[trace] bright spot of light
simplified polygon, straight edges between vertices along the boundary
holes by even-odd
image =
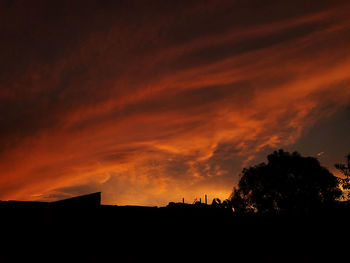
[[[324,154],[323,150],[322,152],[317,153],[317,157],[319,157],[323,155]]]

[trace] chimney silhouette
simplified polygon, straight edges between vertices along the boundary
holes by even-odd
[[[184,196],[182,199],[182,203],[184,204]]]
[[[207,204],[207,195],[205,193],[205,204]]]

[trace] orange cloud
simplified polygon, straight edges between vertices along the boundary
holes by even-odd
[[[0,83],[1,110],[4,129],[1,133],[0,199],[52,199],[96,190],[103,191],[103,203],[161,205],[184,198],[189,201],[201,196],[227,198],[241,168],[254,159],[255,155],[267,147],[275,148],[293,144],[302,136],[303,132],[320,119],[333,114],[350,103],[350,57],[348,52],[350,24],[347,14],[350,5],[342,3],[305,9],[300,2],[293,11],[278,3],[271,9],[267,6],[258,7],[257,1],[248,13],[245,4],[228,1],[220,7],[211,2],[206,5],[188,4],[187,9],[162,7],[164,12],[156,12],[157,7],[123,6],[124,10],[132,10],[133,18],[123,15],[117,19],[114,13],[120,11],[102,9],[94,16],[88,8],[78,16],[61,14],[65,22],[53,24],[58,31],[69,20],[74,26],[55,38],[72,42],[71,47],[59,48],[49,57],[40,60],[30,53],[32,47],[25,47],[27,61],[20,60],[21,74],[13,70],[12,75]],[[81,37],[76,38],[74,29],[78,21],[86,21],[90,15],[100,19],[82,30]],[[42,37],[48,37],[44,27],[35,32]],[[260,17],[259,12],[270,16]]]

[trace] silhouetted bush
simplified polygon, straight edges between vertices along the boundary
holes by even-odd
[[[304,214],[319,211],[322,209],[331,207],[341,195],[342,191],[339,188],[339,180],[325,168],[321,166],[318,160],[312,157],[302,157],[299,153],[295,152],[291,153],[280,150],[274,152],[267,157],[268,163],[262,163],[258,165],[243,169],[240,180],[237,187],[233,191],[230,198],[235,211],[239,213],[246,213],[251,212],[255,213],[280,214]]]
[[[339,178],[339,180],[341,184],[343,189],[348,190],[350,190],[350,155],[349,153],[346,157],[346,162],[345,164],[341,163],[335,164],[335,168],[339,170],[345,177],[346,178]],[[347,193],[347,198],[350,199],[350,192]]]

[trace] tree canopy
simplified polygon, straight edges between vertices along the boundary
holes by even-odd
[[[346,178],[340,178],[340,181],[343,189],[347,191],[348,191],[347,196],[348,199],[350,199],[350,191],[349,193],[350,187],[350,155],[349,153],[346,157],[346,164],[340,163],[335,164],[335,168],[341,172],[345,177]]]
[[[309,157],[303,157],[297,152],[290,153],[280,150],[274,152],[267,157],[268,163],[262,163],[248,168],[244,168],[240,176],[240,180],[237,187],[233,190],[230,198],[233,206],[236,212],[278,213],[308,213],[332,205],[341,196],[342,192],[339,187],[339,180],[331,173],[326,168],[321,166],[317,158]]]

